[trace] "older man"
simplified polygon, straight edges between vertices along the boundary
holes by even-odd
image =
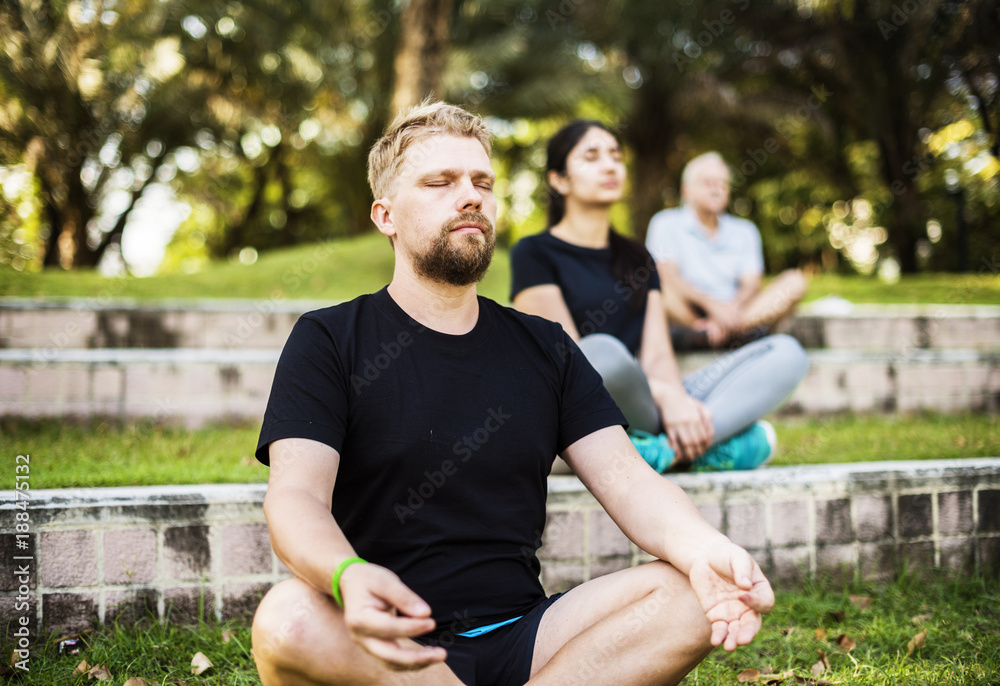
[[[783,271],[766,288],[762,288],[763,256],[760,235],[754,224],[726,213],[730,198],[730,171],[719,153],[710,152],[690,160],[682,174],[681,194],[684,202],[682,207],[661,211],[652,218],[647,233],[646,245],[657,263],[663,287],[662,300],[676,348],[721,347],[749,340],[772,328],[793,309],[806,292],[806,279],[800,270]]]
[[[253,623],[253,653],[263,685],[465,685],[676,684],[718,644],[730,650],[751,641],[774,600],[771,587],[750,555],[707,524],[681,490],[654,472],[635,451],[600,377],[559,325],[503,307],[475,293],[493,252],[496,208],[489,136],[480,119],[456,107],[436,102],[401,115],[372,149],[369,159],[373,222],[392,241],[396,264],[391,283],[379,292],[302,316],[281,353],[256,453],[271,469],[264,506],[274,550],[295,577],[276,585],[261,601]],[[560,596],[546,597],[539,580],[538,548],[544,524],[547,474],[560,453],[630,539],[659,560],[590,580]]]

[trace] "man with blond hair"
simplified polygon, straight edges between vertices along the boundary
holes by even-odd
[[[480,119],[455,106],[430,102],[399,116],[375,145],[369,157],[373,223],[394,245],[393,281],[376,293],[302,316],[280,356],[256,454],[271,470],[264,506],[274,550],[294,576],[268,591],[253,620],[253,652],[263,685],[465,685],[676,684],[718,644],[730,651],[751,641],[774,600],[770,585],[751,556],[705,522],[683,491],[654,472],[635,451],[601,379],[560,326],[477,297],[476,285],[491,261],[497,207],[488,133]],[[631,540],[658,560],[588,581],[562,595],[545,597],[536,553],[544,526],[547,477],[556,453],[562,455]]]
[[[804,275],[797,269],[783,271],[766,288],[762,288],[763,254],[759,231],[753,223],[726,213],[730,198],[730,170],[717,152],[708,152],[689,161],[682,173],[681,195],[684,202],[682,207],[662,211],[653,216],[647,231],[646,245],[656,262],[663,287],[661,298],[676,348],[721,347],[745,342],[764,335],[789,314],[805,294],[807,286]]]

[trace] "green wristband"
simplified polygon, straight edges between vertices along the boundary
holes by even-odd
[[[357,563],[367,563],[367,561],[359,557],[351,557],[342,561],[337,567],[331,578],[331,589],[333,597],[338,606],[343,607],[343,601],[340,590],[340,580],[343,573],[350,565]]]

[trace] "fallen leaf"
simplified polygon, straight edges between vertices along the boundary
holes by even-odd
[[[92,679],[96,679],[100,681],[105,681],[110,680],[112,676],[106,665],[95,665],[88,671],[88,680]]]
[[[817,677],[821,675],[826,670],[826,666],[823,661],[819,661],[813,665],[811,669],[811,673],[813,677]]]
[[[817,640],[827,640],[828,636],[828,630],[825,628],[818,628],[814,630],[814,635]]]
[[[910,621],[913,623],[918,624],[932,619],[933,615],[929,613],[925,614],[922,614],[912,617]]]
[[[852,650],[856,647],[856,643],[849,636],[845,634],[841,634],[837,639],[837,643],[840,648],[848,652]]]
[[[915,635],[908,644],[908,656],[912,655],[916,649],[924,645],[927,634],[927,630],[924,630]]]
[[[827,615],[832,621],[834,623],[838,623],[843,621],[846,617],[846,612],[837,610],[839,611],[828,612]]]
[[[955,445],[958,447],[964,448],[967,443],[966,437],[960,435],[955,438]]]
[[[222,643],[226,644],[231,641],[234,637],[232,633],[227,629],[221,633]]]
[[[207,656],[200,652],[197,652],[192,659],[191,666],[192,675],[199,675],[213,667],[213,665]]]
[[[758,681],[761,674],[759,670],[751,668],[743,670],[738,676],[737,679],[739,683],[745,683],[753,681]]]
[[[82,660],[73,671],[73,675],[79,675],[86,674],[90,670],[90,666],[86,660]]]
[[[850,602],[859,610],[865,610],[870,608],[873,598],[869,596],[850,595],[849,598]]]
[[[148,686],[148,683],[144,679],[140,678],[130,678],[125,682],[123,686]]]

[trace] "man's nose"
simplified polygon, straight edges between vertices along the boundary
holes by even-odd
[[[471,179],[463,179],[459,185],[458,209],[463,210],[480,210],[482,206],[482,199],[481,195]]]

